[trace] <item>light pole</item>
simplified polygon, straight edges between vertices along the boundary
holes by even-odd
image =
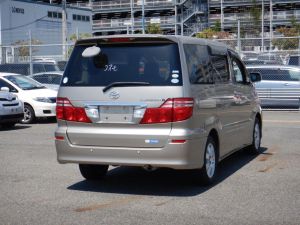
[[[224,31],[224,19],[223,4],[223,0],[221,0],[221,7],[220,5],[221,9],[221,31]]]
[[[145,11],[144,6],[145,8],[144,3],[145,5],[145,0],[142,0],[142,33],[145,34],[145,23],[144,19],[145,15]]]
[[[272,0],[270,0],[270,39],[269,52],[271,51],[272,45],[273,30],[273,22],[272,24],[273,20],[272,22],[273,18],[273,11],[272,4]]]
[[[66,47],[67,31],[66,10],[66,0],[63,0],[62,3],[62,48],[63,60],[66,60]]]
[[[261,18],[262,22],[261,20],[261,26],[262,26],[261,30],[262,36],[261,38],[262,52],[264,52],[264,0],[262,0],[262,10],[261,14],[262,12]]]
[[[133,35],[134,33],[134,11],[133,8],[134,7],[133,3],[134,5],[133,0],[130,1],[131,13],[131,31]]]

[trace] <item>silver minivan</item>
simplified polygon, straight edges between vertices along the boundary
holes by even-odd
[[[130,36],[105,36],[77,41],[63,76],[57,99],[57,117],[58,125],[55,134],[58,163],[77,163],[84,179],[97,179],[105,176],[109,165],[120,166],[139,166],[148,169],[164,167],[176,169],[199,169],[199,177],[204,184],[211,183],[216,175],[217,163],[235,151],[247,147],[253,152],[259,153],[262,134],[262,116],[260,102],[253,85],[249,78],[244,65],[236,53],[220,43],[201,39],[178,36],[146,35],[134,35]],[[252,74],[252,82],[260,80],[260,74]]]

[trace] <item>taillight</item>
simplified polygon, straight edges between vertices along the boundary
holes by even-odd
[[[147,108],[145,112],[144,116],[140,123],[143,124],[163,123],[174,122],[182,121],[187,119],[191,117],[193,112],[193,108],[194,102],[193,98],[170,98],[165,101],[159,108]]]
[[[91,121],[87,116],[84,108],[76,107],[73,106],[70,101],[66,98],[57,98],[56,104],[56,115],[57,119],[70,121],[87,123],[91,123]]]

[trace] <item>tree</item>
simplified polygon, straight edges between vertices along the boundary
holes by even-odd
[[[17,46],[17,50],[18,56],[22,56],[21,57],[25,56],[29,56],[30,54],[30,47],[29,49],[30,41],[28,40],[19,40],[12,44],[16,46]],[[38,45],[43,43],[41,41],[36,39],[32,39],[31,42],[32,45]],[[37,47],[32,47],[32,53],[39,51],[35,48]]]
[[[88,33],[79,33],[78,35],[78,39],[82,39],[92,37],[92,34]],[[73,42],[77,41],[77,35],[75,34],[71,34],[73,35],[70,35],[69,39],[72,41],[75,41]]]
[[[274,40],[272,42],[273,45],[278,47],[279,49],[286,50],[291,50],[299,48],[299,43],[300,29],[300,25],[295,18],[292,18],[290,22],[291,23],[291,27],[282,27],[276,30],[278,32],[282,34],[283,36],[284,37],[289,37],[289,38],[282,38]],[[294,38],[290,38],[291,37],[296,37]]]
[[[261,9],[258,5],[256,1],[257,0],[253,0],[252,2],[252,6],[249,11],[250,17],[250,23],[251,33],[255,33],[253,34],[258,35],[260,32],[261,13]]]
[[[231,34],[229,32],[219,31],[215,31],[215,29],[213,28],[208,28],[196,34],[197,39],[198,38],[213,39],[226,39],[231,38]]]
[[[151,23],[147,26],[146,33],[149,34],[163,34],[162,30],[161,29],[160,24],[156,24],[152,23],[151,25]]]
[[[78,39],[77,38],[77,34],[74,34],[70,35],[69,39],[74,42],[78,41],[77,40],[87,38],[92,37],[92,34],[88,33],[79,33],[78,35]],[[68,54],[67,52],[68,57],[70,56],[72,52],[74,47],[72,46],[71,45],[68,49]]]
[[[221,20],[216,20],[214,25],[212,29],[217,32],[221,32]]]

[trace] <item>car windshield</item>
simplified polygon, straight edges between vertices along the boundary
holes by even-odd
[[[291,56],[289,60],[289,65],[291,65],[300,66],[300,56]]]
[[[50,74],[44,74],[40,75],[37,75],[33,76],[33,79],[43,84],[50,84],[59,85],[61,81],[62,75]]]
[[[85,49],[91,46],[76,46],[72,54],[64,74],[62,86],[106,86],[116,82],[129,83],[136,85],[146,83],[153,86],[178,86],[182,85],[181,68],[179,58],[178,45],[173,43],[155,44],[140,44],[135,43],[131,44],[98,45],[101,49],[101,53],[93,57],[83,57],[82,54]]]
[[[46,87],[37,82],[32,79],[25,76],[19,75],[7,75],[9,76],[5,76],[5,78],[23,90],[24,90],[42,89]]]
[[[44,64],[45,71],[48,72],[55,71],[59,71],[60,70],[58,66],[54,64]]]

